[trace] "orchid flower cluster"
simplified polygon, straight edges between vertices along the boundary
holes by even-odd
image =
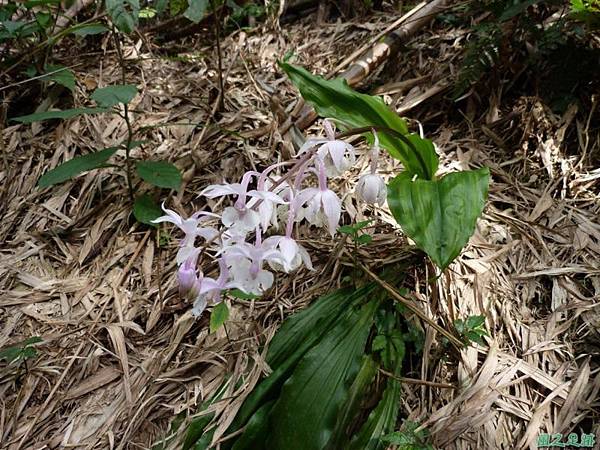
[[[294,230],[299,222],[305,221],[314,226],[327,228],[333,238],[337,230],[341,214],[341,201],[337,194],[329,188],[328,178],[339,176],[356,163],[355,147],[344,141],[336,139],[333,125],[325,119],[326,138],[309,139],[299,151],[294,167],[281,177],[271,176],[274,170],[292,162],[277,163],[260,172],[247,171],[239,183],[228,183],[207,186],[199,195],[212,199],[231,196],[235,199],[232,206],[225,207],[220,215],[213,212],[200,211],[186,219],[162,205],[166,215],[157,218],[153,223],[170,222],[184,232],[177,255],[179,292],[181,297],[193,303],[192,315],[199,317],[207,306],[220,302],[224,291],[237,288],[246,294],[260,295],[274,284],[274,272],[290,273],[303,266],[313,271],[311,259],[306,249],[295,239]],[[370,172],[359,179],[356,193],[358,198],[370,204],[384,204],[386,196],[386,184],[376,172],[380,146],[374,131],[375,143],[370,153],[371,161]],[[220,275],[215,279],[205,276],[198,266],[198,260],[203,250],[195,244],[199,237],[218,261]],[[309,179],[316,179],[318,187],[306,186]]]

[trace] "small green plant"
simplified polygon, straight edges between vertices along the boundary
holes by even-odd
[[[385,443],[396,446],[397,450],[435,450],[432,445],[427,443],[428,433],[426,429],[419,429],[419,424],[408,420],[404,422],[402,429],[384,436],[380,439]]]
[[[97,22],[87,21],[61,29],[57,29],[57,19],[63,14],[60,0],[28,0],[21,2],[4,2],[0,7],[0,67],[7,73],[21,70],[30,77],[56,73],[57,66],[52,66],[52,49],[57,43],[67,36],[74,35],[81,37],[102,33],[108,31],[105,26]],[[44,81],[52,80],[60,83],[60,78],[68,77],[70,72],[66,68],[62,68],[60,75],[44,77],[39,77]]]
[[[27,373],[29,369],[27,363],[28,360],[36,358],[38,354],[37,349],[32,345],[43,341],[42,337],[36,336],[29,338],[17,345],[0,350],[0,361],[4,360],[7,363],[8,367],[13,367],[16,371],[16,380],[18,381],[23,372],[22,366],[24,366],[24,372]]]
[[[600,28],[600,0],[571,0],[572,19],[573,18],[584,23],[592,30],[596,30]]]
[[[137,86],[126,83],[125,65],[121,45],[121,33],[132,33],[138,23],[140,8],[138,0],[106,0],[106,9],[112,23],[112,35],[122,71],[122,83],[96,89],[90,98],[97,106],[39,112],[11,119],[24,124],[55,119],[64,120],[83,115],[107,113],[117,115],[123,119],[127,128],[127,137],[121,144],[74,158],[61,164],[43,175],[38,182],[39,188],[44,188],[67,181],[84,172],[96,169],[110,167],[124,171],[130,198],[133,203],[133,214],[139,222],[151,225],[155,225],[152,221],[161,215],[161,210],[148,194],[144,194],[135,198],[133,175],[135,165],[135,172],[140,179],[159,188],[179,190],[182,179],[180,172],[172,163],[161,161],[134,161],[130,154],[132,150],[145,142],[134,140],[135,134],[129,112],[129,104],[138,93]],[[73,89],[76,81],[73,74],[61,67],[49,67],[54,71],[45,78]],[[123,163],[109,161],[119,150],[123,150],[125,157]]]
[[[44,341],[41,337],[36,336],[29,338],[20,344],[15,346],[8,347],[0,351],[0,360],[4,360],[9,364],[19,364],[33,358],[37,357],[37,350],[32,345]]]
[[[39,188],[44,188],[67,181],[84,172],[100,168],[115,167],[124,171],[126,177],[129,192],[132,200],[134,196],[132,165],[131,150],[144,143],[133,140],[134,134],[127,113],[126,106],[137,94],[136,86],[123,84],[109,86],[97,89],[90,97],[98,106],[61,110],[47,111],[14,118],[11,120],[25,124],[52,119],[67,119],[86,114],[112,113],[121,116],[128,124],[128,136],[126,141],[115,147],[111,147],[74,158],[61,164],[40,177],[38,184]],[[135,169],[139,178],[157,187],[178,190],[181,183],[181,175],[179,171],[173,164],[162,161],[135,161]],[[134,215],[140,222],[150,224],[152,220],[160,216],[161,211],[148,195],[142,195],[135,200],[133,208]],[[108,162],[120,150],[124,150],[125,159],[123,164]]]
[[[358,261],[358,250],[359,246],[369,244],[372,240],[372,236],[366,233],[360,232],[364,229],[373,221],[371,220],[365,220],[352,225],[345,225],[337,229],[339,233],[349,235],[353,243],[352,257],[353,261],[354,273],[353,280],[356,281],[359,272]]]
[[[365,220],[357,223],[353,225],[346,225],[339,228],[338,230],[340,233],[349,235],[353,242],[357,245],[362,245],[370,243],[372,240],[372,236],[365,233],[361,233],[362,230],[369,226],[372,220]]]
[[[485,344],[483,337],[489,335],[485,329],[485,316],[478,315],[476,316],[470,316],[465,319],[457,319],[454,323],[455,328],[465,345],[469,345],[473,342],[481,345]]]

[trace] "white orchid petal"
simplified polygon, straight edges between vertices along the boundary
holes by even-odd
[[[200,317],[206,308],[207,306],[207,300],[205,295],[201,295],[196,298],[191,313],[196,318]]]
[[[327,219],[329,230],[332,236],[336,233],[338,227],[339,221],[341,214],[341,201],[334,192],[330,190],[327,190],[322,193],[322,201],[323,211]]]

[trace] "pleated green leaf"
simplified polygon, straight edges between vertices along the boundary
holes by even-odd
[[[417,179],[413,181],[410,173],[404,172],[391,181],[388,186],[388,204],[393,215],[404,231],[441,269],[445,269],[456,257],[467,243],[474,231],[477,219],[481,215],[488,194],[489,171],[486,167],[478,170],[453,173],[436,180],[427,180]]]
[[[349,397],[349,390],[358,372],[375,311],[380,302],[373,300],[359,309],[350,310],[324,338],[302,358],[291,377],[287,380],[270,415],[270,434],[265,448],[276,450],[323,450],[331,439],[339,416]]]

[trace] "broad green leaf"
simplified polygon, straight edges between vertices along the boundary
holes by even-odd
[[[163,215],[163,213],[161,209],[151,197],[147,194],[143,194],[135,200],[133,208],[134,217],[140,222],[149,225],[156,227],[159,226],[151,221]]]
[[[38,353],[36,349],[32,347],[26,347],[22,349],[21,353],[21,357],[24,359],[30,359],[36,357]]]
[[[208,0],[188,0],[188,7],[184,13],[184,17],[195,23],[198,23],[204,17],[206,10],[208,6]]]
[[[61,110],[56,110],[41,112],[13,118],[11,120],[25,124],[52,119],[67,119],[86,114],[95,114],[108,112],[109,110],[105,108],[73,108],[75,109]]]
[[[0,360],[4,360],[8,363],[10,363],[21,357],[23,348],[18,346],[12,346],[4,349],[0,350]]]
[[[106,0],[105,2],[107,11],[113,22],[119,31],[128,34],[132,32],[138,24],[138,19],[140,7],[139,0]]]
[[[327,446],[328,449],[344,449],[347,445],[348,440],[347,431],[349,427],[359,414],[361,405],[364,400],[366,391],[371,387],[376,374],[378,373],[379,366],[370,355],[364,355],[361,367],[350,389],[348,400],[341,414],[338,419],[333,435]]]
[[[108,28],[104,25],[100,23],[91,23],[89,24],[81,24],[75,25],[65,30],[68,33],[72,33],[78,36],[95,35],[104,33],[108,31]]]
[[[47,65],[45,72],[47,74],[40,79],[47,81],[53,81],[67,88],[73,92],[75,89],[76,80],[75,76],[72,71],[67,68],[63,66],[55,65]]]
[[[388,186],[388,204],[393,215],[404,231],[441,269],[445,269],[454,259],[466,244],[474,231],[477,219],[483,210],[489,187],[489,169],[484,168],[477,170],[451,173],[440,179],[431,181],[418,179],[412,181],[409,173],[404,172],[391,181]]]
[[[27,346],[37,343],[43,342],[43,339],[39,336],[32,336],[24,341],[24,345]]]
[[[371,348],[373,352],[379,351],[385,349],[386,345],[386,339],[385,335],[377,335],[373,340]]]
[[[499,22],[503,22],[509,20],[518,15],[526,11],[529,7],[534,5],[540,2],[542,0],[526,0],[522,2],[519,2],[508,8],[503,12],[499,18]]]
[[[417,432],[417,427],[418,429],[420,424],[406,420],[404,423],[401,431],[396,431],[382,437],[382,441],[397,446],[397,450],[434,450],[432,446],[426,443],[426,440],[428,436],[427,430],[424,429]]]
[[[24,3],[25,8],[29,9],[33,7],[40,6],[51,5],[60,4],[61,0],[29,0]]]
[[[395,426],[400,405],[400,398],[401,387],[399,382],[393,378],[388,378],[387,386],[377,406],[370,414],[366,422],[355,436],[353,436],[350,445],[343,447],[347,450],[383,450],[387,447],[380,440],[381,436],[392,431]],[[401,376],[401,369],[405,351],[404,343],[401,342],[394,357],[395,365],[393,372],[396,376]]]
[[[321,77],[313,75],[304,69],[284,62],[279,62],[280,66],[299,90],[305,100],[312,105],[320,116],[333,119],[346,128],[357,128],[371,126],[378,126],[390,128],[403,135],[409,134],[406,122],[387,106],[380,97],[363,94],[357,92],[350,88],[344,79],[325,80]],[[394,157],[402,161],[407,171],[424,179],[432,179],[437,169],[438,159],[432,146],[421,146],[417,147],[418,155],[402,140],[388,133],[378,132],[380,145],[384,148]],[[372,143],[373,140],[371,133],[365,133]]]
[[[287,379],[298,362],[311,348],[315,346],[332,327],[338,318],[343,315],[346,310],[373,293],[376,285],[370,284],[353,292],[349,289],[342,289],[323,296],[316,300],[307,308],[294,314],[285,321],[274,337],[269,347],[266,359],[273,372],[264,380],[258,384],[243,404],[228,432],[233,432],[244,426],[261,405],[277,396],[283,384]]]
[[[21,30],[23,28],[27,25],[27,22],[23,21],[16,21],[9,20],[1,22],[4,28],[11,36],[15,36],[17,31]]]
[[[148,19],[152,18],[156,16],[156,10],[153,8],[151,8],[147,7],[140,10],[139,17],[140,18],[144,19]]]
[[[356,238],[356,242],[359,244],[368,244],[372,242],[372,236],[367,234],[362,234]]]
[[[210,333],[214,333],[228,320],[229,316],[229,310],[225,302],[223,301],[214,306],[211,312],[210,319]]]
[[[35,16],[36,21],[41,28],[44,29],[48,28],[51,22],[52,16],[50,13],[46,12],[38,12]]]
[[[119,149],[115,147],[111,147],[100,151],[81,156],[75,157],[70,160],[63,163],[46,173],[39,179],[38,184],[39,188],[45,188],[55,184],[63,182],[70,179],[83,172],[98,168],[104,165],[109,158]]]
[[[178,169],[171,163],[160,161],[140,161],[136,163],[136,169],[139,176],[145,181],[155,186],[177,190],[179,189],[182,181],[181,175]]]
[[[136,85],[113,85],[102,88],[97,88],[91,96],[92,100],[96,101],[99,106],[108,108],[116,105],[119,103],[129,103],[134,98],[138,91]]]
[[[236,441],[231,450],[258,450],[264,448],[265,437],[268,435],[269,419],[269,415],[271,412],[275,401],[269,401],[260,407],[248,422],[241,437]]]
[[[345,225],[338,228],[338,232],[343,234],[347,234],[351,235],[356,233],[357,231],[355,227],[351,225]]]
[[[473,316],[469,316],[466,320],[466,325],[467,327],[472,329],[480,327],[484,325],[485,321],[485,316],[481,315],[475,315]]]
[[[310,350],[298,364],[292,375],[283,386],[281,393],[270,415],[270,429],[266,448],[293,450],[322,450],[331,438],[336,425],[337,419],[349,397],[349,390],[360,368],[366,342],[379,301],[374,299],[357,310],[351,308],[346,316],[339,319],[335,327],[326,334],[321,342]]]
[[[185,11],[188,6],[187,0],[168,0],[169,2],[169,8],[171,16],[175,16]]]

